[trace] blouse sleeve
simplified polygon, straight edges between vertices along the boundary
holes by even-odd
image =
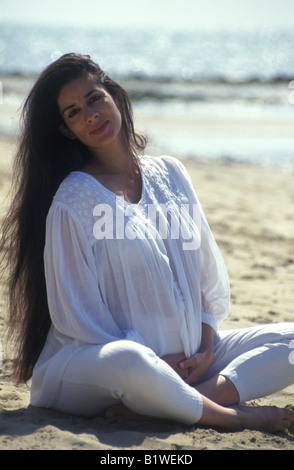
[[[212,327],[216,332],[220,324],[228,315],[230,311],[230,291],[229,280],[225,264],[219,249],[211,231],[189,175],[184,165],[178,160],[172,157],[166,157],[172,165],[184,189],[190,204],[197,204],[201,215],[201,234],[200,255],[200,278],[201,294],[202,316],[202,322],[206,323]]]
[[[99,290],[95,260],[91,245],[87,236],[75,213],[62,203],[54,202],[48,214],[46,228],[46,241],[44,255],[45,271],[49,309],[52,322],[59,335],[66,341],[76,340],[82,343],[91,344],[103,344],[120,339],[129,339],[143,344],[143,340],[135,330],[121,331],[104,303]]]

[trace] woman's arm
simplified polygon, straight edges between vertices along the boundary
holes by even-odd
[[[120,339],[130,339],[142,344],[143,340],[136,330],[121,330],[114,320],[111,313],[102,298],[98,283],[96,262],[94,256],[93,251],[86,234],[74,212],[61,203],[55,203],[51,209],[47,218],[46,243],[44,257],[48,302],[52,322],[58,333],[68,338],[67,340],[88,344],[103,344]]]
[[[174,171],[180,182],[188,199],[191,210],[191,218],[197,217],[196,226],[200,228],[201,238],[201,242],[199,247],[201,299],[202,307],[202,322],[209,325],[216,331],[223,320],[228,316],[230,309],[230,288],[228,274],[223,258],[211,231],[203,210],[192,183],[190,176],[185,167],[180,161],[172,157],[164,157],[164,162]],[[194,215],[194,207],[198,208]]]

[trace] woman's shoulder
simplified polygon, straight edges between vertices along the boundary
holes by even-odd
[[[94,178],[82,172],[77,171],[69,174],[61,183],[53,199],[47,218],[47,225],[54,222],[67,220],[76,227],[83,227],[89,238],[92,239],[93,221],[93,212],[95,207],[103,199],[99,192],[99,185],[96,186]]]
[[[144,164],[147,165],[174,165],[180,163],[179,159],[173,156],[169,155],[161,155],[157,156],[151,155],[144,155],[139,157],[139,161]]]
[[[142,165],[145,171],[144,172],[154,178],[161,179],[165,180],[166,184],[168,182],[176,184],[180,182],[186,184],[190,180],[188,172],[183,162],[179,159],[173,156],[167,155],[163,155],[154,157],[150,156],[144,156],[142,159]]]
[[[156,168],[162,171],[166,171],[171,170],[177,173],[185,173],[186,171],[185,167],[181,160],[176,157],[168,155],[155,156],[145,155],[141,158],[142,164],[147,168],[151,170]]]
[[[51,207],[51,213],[59,209],[74,214],[82,221],[86,220],[92,217],[94,208],[98,204],[103,202],[105,197],[98,182],[91,175],[78,171],[73,171],[61,183],[53,199]]]
[[[58,189],[54,197],[54,201],[62,203],[71,207],[71,206],[79,204],[86,205],[87,203],[91,205],[100,201],[102,197],[101,189],[94,177],[84,172],[78,171],[73,171],[63,180]]]

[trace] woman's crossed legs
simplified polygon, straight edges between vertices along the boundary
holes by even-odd
[[[223,332],[218,337],[215,348],[215,359],[199,385],[194,388],[187,384],[163,361],[148,348],[130,341],[121,340],[101,346],[87,346],[70,360],[64,375],[60,392],[54,407],[62,411],[87,416],[96,416],[106,412],[111,416],[131,411],[131,416],[167,419],[184,423],[217,426],[233,429],[250,428],[272,431],[285,430],[294,419],[294,415],[290,410],[273,407],[244,407],[237,403],[272,393],[294,383],[294,366],[289,361],[289,344],[294,336],[294,324],[281,324]],[[123,408],[116,406],[123,403]]]

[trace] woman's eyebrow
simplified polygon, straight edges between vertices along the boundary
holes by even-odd
[[[70,105],[63,109],[62,114],[63,114],[68,110],[75,106],[75,104],[71,104],[73,105]]]
[[[84,95],[84,98],[87,98],[88,97],[93,93],[99,90],[95,88],[96,89],[93,89],[90,91],[85,94],[87,95]],[[75,106],[77,104],[72,104],[63,109],[62,114],[63,114],[68,110]]]

